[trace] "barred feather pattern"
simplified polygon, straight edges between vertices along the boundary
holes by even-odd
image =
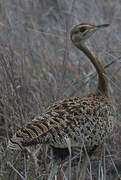
[[[49,144],[55,147],[63,148],[67,147],[66,138],[70,138],[71,146],[74,147],[82,147],[83,143],[88,149],[92,149],[96,146],[103,142],[108,135],[112,133],[114,124],[115,116],[115,110],[111,101],[107,97],[99,95],[93,94],[82,98],[76,97],[60,101],[47,108],[45,112],[41,115],[35,118],[32,122],[28,124],[23,128],[17,131],[17,132],[9,141],[8,148],[22,150],[26,147],[36,144]]]

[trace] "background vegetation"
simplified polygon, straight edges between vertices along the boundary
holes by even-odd
[[[20,152],[12,151],[7,149],[7,143],[10,137],[21,127],[32,120],[32,118],[44,111],[45,108],[57,100],[74,96],[79,96],[84,95],[95,90],[97,84],[97,80],[95,70],[85,56],[74,47],[70,41],[69,36],[69,32],[73,25],[84,22],[95,24],[110,23],[111,25],[108,29],[97,32],[87,44],[101,60],[101,62],[105,67],[108,72],[108,77],[112,87],[112,96],[117,109],[117,119],[113,136],[109,142],[108,141],[104,148],[99,147],[100,156],[92,159],[91,164],[92,169],[91,174],[87,173],[87,179],[90,180],[92,175],[92,180],[118,180],[121,173],[121,100],[121,4],[120,0],[88,0],[84,1],[78,0],[22,0],[0,0],[0,180],[19,180],[24,179],[29,180],[42,179],[47,179],[47,175],[52,164],[52,158],[50,149],[46,146],[37,146],[32,149],[32,154],[26,156]],[[78,179],[79,167],[78,161],[72,161],[72,180]],[[68,165],[66,161],[61,171],[63,175],[63,179],[67,179],[64,175],[68,176]]]

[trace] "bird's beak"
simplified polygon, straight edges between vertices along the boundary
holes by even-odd
[[[110,26],[110,24],[102,24],[104,25],[100,25],[96,26],[96,30]]]

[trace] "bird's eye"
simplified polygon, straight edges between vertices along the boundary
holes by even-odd
[[[85,27],[81,27],[80,29],[80,33],[81,31],[82,33],[86,31],[87,29]]]

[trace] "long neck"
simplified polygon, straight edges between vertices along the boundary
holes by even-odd
[[[109,97],[109,90],[108,79],[106,78],[106,74],[107,74],[102,65],[98,59],[98,58],[94,56],[92,52],[85,46],[81,44],[75,46],[80,49],[82,52],[83,50],[83,53],[87,56],[94,66],[98,74],[99,81],[98,84],[98,90],[97,88],[98,93],[102,94],[108,97]]]

